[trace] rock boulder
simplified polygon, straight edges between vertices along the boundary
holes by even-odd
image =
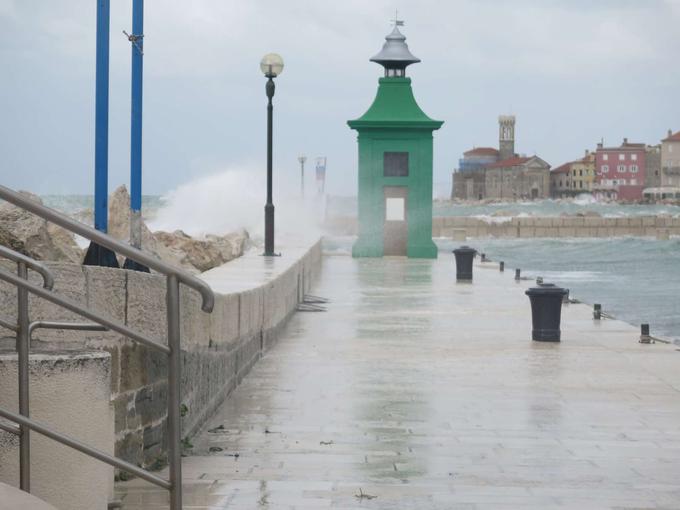
[[[142,220],[142,249],[156,256],[165,262],[179,266],[192,273],[200,273],[229,261],[241,255],[246,247],[249,238],[245,230],[228,234],[224,236],[208,235],[203,239],[197,239],[192,237],[180,230],[172,232],[152,232]],[[119,186],[110,197],[109,206],[109,233],[118,239],[127,242],[130,235],[130,197],[125,186]]]
[[[61,261],[78,263],[82,261],[83,254],[71,233],[35,215],[6,202],[1,202],[0,207],[0,243],[14,250],[38,260]],[[20,192],[31,199],[41,203],[41,199],[36,195],[26,192]]]

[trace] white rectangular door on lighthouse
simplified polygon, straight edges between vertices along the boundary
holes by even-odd
[[[408,231],[407,208],[408,188],[401,186],[391,186],[389,187],[384,187],[385,218],[383,232],[384,237],[383,242],[385,256],[407,256]]]

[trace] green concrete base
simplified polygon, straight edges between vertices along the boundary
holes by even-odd
[[[438,249],[434,242],[431,241],[429,244],[421,245],[409,245],[407,249],[407,254],[409,258],[421,258],[436,259],[438,255]]]
[[[383,247],[379,246],[372,242],[364,242],[360,239],[355,242],[352,248],[352,257],[357,258],[368,257],[379,258],[384,256]],[[430,241],[429,243],[417,245],[409,245],[407,248],[407,258],[419,258],[436,259],[438,255],[438,249],[434,242]]]
[[[383,257],[383,246],[369,241],[358,239],[354,244],[352,248],[352,256],[356,258],[363,257]]]

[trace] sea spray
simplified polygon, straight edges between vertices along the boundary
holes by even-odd
[[[179,229],[193,236],[199,237],[209,234],[219,235],[245,228],[256,242],[261,241],[264,233],[264,205],[266,201],[266,172],[259,168],[241,167],[201,177],[181,185],[164,197],[165,205],[159,209],[154,220],[149,225],[152,230],[172,231]],[[321,234],[319,224],[322,219],[323,203],[309,191],[305,200],[300,197],[299,182],[293,183],[283,178],[277,179],[275,174],[274,180],[273,197],[276,215],[275,226],[276,249],[287,244],[305,242],[318,238]]]
[[[580,206],[596,204],[598,203],[597,199],[591,194],[583,193],[578,195],[573,199],[573,203]]]

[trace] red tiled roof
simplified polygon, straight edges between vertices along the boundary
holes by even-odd
[[[562,165],[550,171],[554,174],[563,173],[568,173],[572,164],[571,162]]]
[[[668,137],[661,141],[680,141],[680,131],[677,132]]]
[[[497,156],[499,152],[497,149],[489,147],[481,147],[477,148],[474,148],[463,153],[466,156]]]
[[[486,169],[513,167],[522,165],[531,159],[531,157],[513,157],[485,166]]]

